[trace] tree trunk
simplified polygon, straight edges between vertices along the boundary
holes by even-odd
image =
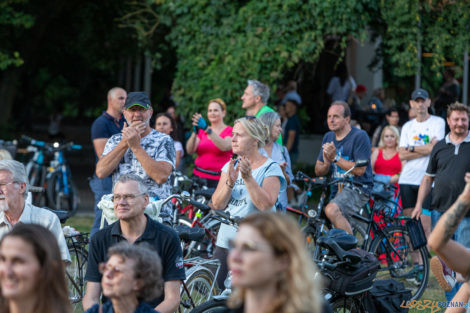
[[[147,52],[145,56],[145,60],[144,79],[144,90],[147,94],[149,98],[151,98],[151,94],[152,72],[153,71],[152,66],[152,61],[151,57],[148,52]]]

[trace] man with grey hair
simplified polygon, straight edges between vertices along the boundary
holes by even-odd
[[[267,105],[270,93],[270,90],[268,86],[262,83],[257,80],[248,80],[248,85],[245,90],[241,98],[242,102],[242,108],[246,110],[246,116],[254,116],[258,117],[267,112],[275,112],[272,108]],[[282,136],[280,135],[276,142],[282,146]]]
[[[60,249],[63,261],[70,261],[70,256],[62,229],[58,217],[50,211],[42,208],[36,207],[25,201],[28,191],[28,181],[25,168],[23,164],[14,160],[0,160],[0,238],[10,231],[15,224],[20,223],[25,223],[38,224],[47,228],[56,236]]]
[[[148,186],[144,180],[135,174],[129,173],[118,177],[114,183],[113,192],[114,213],[119,220],[95,233],[90,242],[87,267],[85,278],[87,282],[86,293],[83,299],[83,308],[86,310],[99,302],[101,291],[100,283],[102,276],[99,270],[99,264],[107,260],[107,252],[110,247],[117,243],[125,240],[133,244],[138,244],[143,242],[147,243],[162,257],[164,287],[164,295],[149,302],[158,312],[165,313],[175,312],[180,302],[180,281],[185,279],[181,246],[176,232],[171,228],[153,220],[143,213],[149,202],[149,193]]]

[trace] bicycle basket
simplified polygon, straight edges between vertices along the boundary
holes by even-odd
[[[362,293],[372,288],[373,282],[380,267],[379,262],[373,254],[361,249],[356,248],[348,251],[356,254],[361,257],[361,262],[355,266],[349,266],[339,267],[332,271],[327,269],[322,270],[327,282],[326,284],[328,289],[333,291],[342,295],[353,295]]]

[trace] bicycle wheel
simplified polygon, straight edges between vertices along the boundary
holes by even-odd
[[[46,175],[44,169],[43,171],[43,167],[37,164],[33,164],[29,167],[30,169],[28,172],[28,181],[30,186],[44,187],[44,183],[45,179],[42,175]],[[32,194],[32,203],[37,206],[42,207],[47,206],[46,199],[44,192],[37,192],[33,193]]]
[[[351,222],[351,226],[353,231],[353,235],[358,239],[358,242],[357,247],[363,247],[364,243],[366,239],[366,229],[363,223],[356,221],[352,220]]]
[[[222,312],[227,309],[226,304],[226,300],[225,298],[223,299],[213,299],[198,306],[189,312],[192,313],[215,313]]]
[[[47,195],[49,203],[50,208],[56,210],[62,210],[69,211],[69,217],[74,215],[77,209],[78,205],[78,197],[76,194],[77,189],[75,185],[72,181],[70,176],[68,175],[67,179],[68,189],[68,195],[64,194],[63,181],[63,173],[60,171],[54,171],[49,177],[47,181]]]
[[[67,282],[69,294],[69,299],[71,303],[73,308],[73,312],[83,312],[81,302],[84,295],[85,289],[85,278],[84,280],[87,264],[87,250],[79,248],[78,249],[72,248],[69,250],[71,258],[71,263],[66,266],[66,272]]]
[[[343,298],[338,298],[334,300],[331,304],[332,309],[333,313],[361,313],[360,306],[354,299],[355,298],[347,297],[341,297]]]
[[[212,288],[212,284],[214,283],[214,277],[211,271],[205,267],[197,265],[189,269],[186,279],[181,287],[181,301],[180,303],[179,312],[188,312],[192,309],[201,304],[208,301],[217,294],[217,287]]]
[[[429,264],[427,248],[423,247],[414,251],[411,244],[407,228],[402,226],[391,226],[383,229],[383,234],[379,233],[376,238],[372,241],[369,251],[373,253],[379,259],[381,268],[377,274],[377,279],[381,280],[390,278],[402,282],[406,288],[410,289],[412,293],[412,300],[418,300],[423,294],[428,282],[429,274]],[[422,265],[418,266],[414,265],[412,253],[415,252],[415,260],[422,259]]]

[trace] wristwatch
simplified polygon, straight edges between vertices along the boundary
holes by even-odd
[[[409,146],[408,149],[409,152],[414,152],[415,151],[415,147],[413,146]]]
[[[340,158],[340,155],[337,154],[334,159],[333,162],[336,163],[340,160],[341,156]]]
[[[210,135],[212,133],[212,129],[211,128],[207,128],[207,134]]]

